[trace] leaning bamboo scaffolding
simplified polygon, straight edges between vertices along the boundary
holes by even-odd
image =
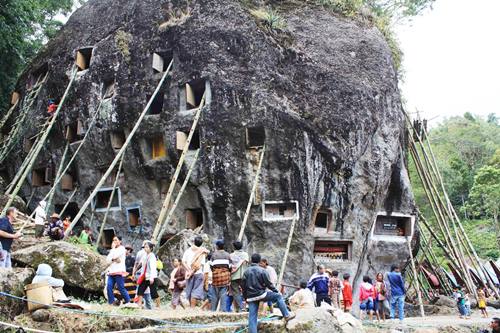
[[[9,196],[9,199],[3,209],[1,215],[5,215],[6,211],[11,204],[21,188],[28,174],[31,170],[37,158],[45,143],[52,128],[55,123],[57,118],[68,95],[71,88],[76,77],[77,72],[76,68],[73,68],[70,80],[63,95],[59,104],[51,119],[36,148],[30,162],[24,171],[19,180],[13,191]]]
[[[74,196],[78,190],[78,187],[76,187],[72,192],[68,198],[65,204],[59,213],[60,217],[62,218],[64,214],[64,213],[69,205],[69,204]]]
[[[415,281],[415,286],[417,294],[418,301],[419,303],[420,313],[421,317],[425,317],[424,307],[423,305],[421,292],[420,288],[420,284],[418,278],[418,274],[416,269],[411,246],[411,237],[407,237],[407,243],[409,251],[411,267],[413,275],[415,278],[414,283]]]
[[[247,205],[242,223],[238,237],[238,241],[242,241],[244,233],[250,213],[251,206],[254,200],[255,194],[256,193],[263,162],[266,147],[267,146],[263,145],[261,153],[253,184],[249,199]]]
[[[204,94],[199,105],[194,117],[192,125],[185,143],[175,171],[170,183],[169,187],[167,191],[166,197],[163,203],[157,222],[153,231],[152,240],[157,239],[158,235],[164,226],[165,220],[169,210],[171,198],[176,184],[187,154],[193,136],[195,131],[203,109],[205,104],[205,100],[206,96]]]
[[[290,249],[293,236],[297,219],[298,218],[293,218],[290,228],[289,236],[288,237],[284,255],[281,265],[280,271],[277,282],[277,286],[280,286],[283,279],[286,266]],[[278,288],[281,289],[281,287]]]
[[[122,154],[122,159],[121,157],[120,161],[114,181],[111,193],[106,209],[100,229],[96,244],[99,246],[103,234],[107,219],[112,203],[114,196],[118,183],[120,176],[121,171],[122,169],[122,165],[124,160],[125,154]]]
[[[67,142],[64,151],[61,157],[60,163],[58,169],[56,173],[56,178],[64,174],[62,174],[64,168],[64,164],[67,154],[69,150],[69,142]],[[54,194],[56,192],[52,191],[47,200],[45,209],[45,213],[48,214],[50,210],[50,208]]]
[[[123,145],[117,153],[114,159],[90,195],[84,203],[79,211],[66,231],[66,236],[70,234],[71,231],[82,216],[87,208],[90,204],[97,193],[111,173],[120,159],[124,153],[142,122],[148,111],[154,99],[162,87],[164,82],[166,78],[169,74],[172,67],[173,61],[172,59],[166,71],[163,75],[154,92],[143,110],[140,115],[134,126],[127,137]]]

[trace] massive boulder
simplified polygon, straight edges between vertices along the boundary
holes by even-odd
[[[86,291],[97,293],[102,291],[104,286],[104,281],[101,275],[108,266],[104,257],[81,246],[71,244],[63,241],[39,244],[16,251],[12,255],[14,261],[21,265],[27,266],[36,270],[39,264],[44,263],[50,265],[53,270],[52,276],[63,279],[66,285],[75,288],[80,288]]]
[[[31,283],[34,273],[33,269],[27,268],[16,268],[10,269],[0,268],[0,291],[19,297],[25,297],[24,286]],[[0,296],[0,313],[1,317],[13,318],[15,316],[19,314],[25,309],[26,305],[24,301],[4,296]]]
[[[77,184],[79,189],[65,212],[74,216],[99,180],[153,92],[170,60],[174,59],[172,71],[126,152],[116,200],[108,217],[105,245],[115,232],[122,235],[126,243],[138,246],[142,239],[150,237],[178,161],[186,130],[190,128],[197,104],[204,93],[206,102],[191,149],[201,148],[200,156],[171,223],[166,228],[166,237],[202,224],[204,232],[215,238],[224,237],[228,244],[238,236],[252,186],[263,142],[265,150],[260,181],[242,240],[249,252],[260,251],[279,270],[293,218],[297,219],[285,276],[287,283],[295,283],[313,273],[315,264],[322,262],[353,277],[355,289],[364,274],[387,270],[392,263],[404,263],[409,255],[405,237],[414,235],[414,206],[405,161],[405,123],[391,51],[379,30],[371,22],[345,18],[308,2],[274,4],[283,22],[281,29],[274,29],[260,19],[254,10],[265,2],[226,0],[187,1],[179,0],[94,0],[86,3],[72,15],[61,30],[33,60],[19,79],[16,89],[23,97],[38,79],[48,72],[47,80],[23,128],[24,138],[32,137],[44,120],[48,98],[62,98],[76,59],[81,67],[54,129],[36,163],[33,176],[22,190],[22,196],[27,199],[33,194],[31,209],[50,188],[41,176],[43,171],[56,170],[65,146],[65,135],[71,142],[80,139],[94,113],[98,112],[97,122],[71,168],[63,190],[58,186],[54,198],[57,209],[65,204]],[[108,188],[98,195],[81,220],[98,231],[114,176],[105,181]],[[6,173],[11,180],[25,155],[19,142],[18,152],[9,156]],[[181,181],[194,159],[194,150],[190,150],[181,173]]]

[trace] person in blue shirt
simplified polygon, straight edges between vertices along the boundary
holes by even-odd
[[[404,316],[404,311],[405,289],[405,283],[400,271],[400,267],[396,265],[392,265],[390,274],[389,272],[387,278],[390,285],[391,292],[390,301],[390,318],[394,320],[396,307],[398,310],[399,320],[403,322]]]
[[[0,268],[12,268],[11,259],[11,248],[13,240],[21,237],[23,235],[19,232],[15,232],[13,228],[12,224],[15,220],[17,216],[17,209],[13,207],[9,207],[6,212],[6,217],[0,218]]]
[[[331,300],[329,296],[329,281],[330,277],[326,272],[324,265],[317,265],[317,272],[313,274],[309,280],[307,287],[311,290],[316,294],[316,306],[319,307],[321,306],[321,302],[325,302],[331,305]]]

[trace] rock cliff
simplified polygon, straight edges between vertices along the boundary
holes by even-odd
[[[79,71],[59,119],[38,159],[32,176],[21,191],[31,210],[50,188],[50,177],[58,168],[67,138],[74,142],[80,139],[101,102],[96,123],[65,180],[63,191],[59,185],[54,198],[57,211],[65,204],[75,186],[79,188],[65,212],[73,217],[95,186],[147,102],[169,62],[173,58],[173,70],[126,152],[117,198],[110,213],[105,241],[115,232],[124,236],[126,242],[138,246],[142,239],[150,237],[180,154],[184,132],[190,127],[196,106],[205,92],[206,102],[192,148],[201,147],[200,158],[166,235],[172,235],[183,229],[203,225],[203,231],[215,238],[235,239],[238,234],[252,186],[262,144],[266,146],[259,186],[243,240],[249,252],[260,251],[279,269],[293,216],[298,218],[284,281],[295,283],[312,273],[315,262],[325,262],[329,267],[351,273],[356,282],[365,274],[388,269],[391,263],[403,263],[409,255],[404,236],[412,236],[414,228],[414,205],[405,163],[405,129],[400,96],[390,50],[380,32],[370,23],[341,17],[318,6],[290,4],[286,9],[278,8],[284,26],[279,29],[270,28],[253,14],[249,3],[232,0],[181,1],[173,0],[90,0],[73,14],[57,36],[39,53],[20,78],[16,89],[23,97],[39,76],[49,74],[24,127],[23,138],[34,136],[46,115],[47,99],[60,99],[68,83],[71,69],[77,60],[84,70]],[[109,192],[102,191],[82,220],[98,231]],[[20,141],[17,151],[9,156],[4,175],[11,179],[25,156]],[[187,159],[187,166],[193,161],[192,150]],[[188,170],[184,167],[181,180]]]

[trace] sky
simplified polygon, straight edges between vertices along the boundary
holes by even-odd
[[[395,27],[404,56],[403,66],[404,78],[400,85],[406,104],[407,111],[411,113],[417,110],[421,112],[421,117],[428,119],[431,124],[436,124],[445,118],[470,112],[477,115],[486,116],[491,113],[500,114],[500,20],[498,16],[500,12],[500,0],[436,0],[433,7],[411,21]]]

